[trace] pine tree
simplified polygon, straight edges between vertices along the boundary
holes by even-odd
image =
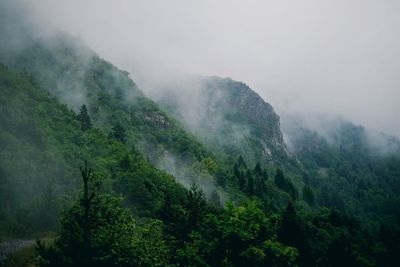
[[[242,156],[241,154],[238,159],[238,160],[237,164],[239,168],[242,167],[247,168],[246,162],[245,161],[243,157]]]
[[[126,134],[126,130],[122,126],[120,123],[117,123],[112,129],[110,134],[110,138],[111,137],[121,142],[122,143],[126,143],[126,138],[127,138]]]
[[[308,185],[304,185],[302,195],[303,193],[303,199],[311,206],[313,206],[315,203],[315,199],[313,191]]]
[[[277,169],[276,172],[275,179],[275,183],[277,187],[283,190],[287,189],[286,188],[286,184],[284,175],[282,170],[281,169]]]
[[[188,222],[190,227],[193,227],[193,229],[196,229],[204,218],[207,211],[207,204],[205,200],[203,191],[197,186],[195,182],[193,182],[191,187],[190,188],[187,193],[187,198],[186,207],[188,211]]]
[[[95,195],[89,183],[92,175],[92,170],[88,168],[87,162],[85,159],[85,164],[83,168],[81,165],[80,169],[83,181],[84,190],[83,193],[83,197],[81,200],[81,204],[84,211],[84,218],[82,226],[83,236],[83,249],[82,254],[83,258],[83,263],[88,264],[91,258],[92,249],[91,248],[91,243],[90,230],[91,226],[90,217],[91,206],[93,199]]]
[[[262,173],[262,169],[259,162],[257,162],[256,166],[255,164],[254,173],[256,175],[260,175],[261,177]]]
[[[264,169],[263,172],[262,177],[263,175],[264,181],[267,181],[269,178],[268,174],[266,169]]]
[[[275,177],[275,183],[277,187],[286,192],[290,195],[292,199],[296,199],[297,197],[297,191],[296,189],[290,180],[284,176],[283,172],[281,169],[277,169],[277,171]]]
[[[263,198],[265,195],[267,190],[266,189],[265,181],[263,177],[261,176],[256,176],[255,179],[255,187],[254,191],[255,195],[259,197],[259,198]]]
[[[241,191],[245,191],[246,189],[246,178],[244,174],[242,173],[240,173],[239,180],[239,188]]]
[[[254,178],[250,170],[247,170],[246,176],[247,180],[247,186],[246,191],[249,195],[253,196],[255,192],[254,191]]]
[[[91,120],[88,114],[87,108],[85,104],[83,104],[80,109],[80,111],[78,117],[78,118],[81,123],[81,130],[84,131],[85,131],[91,128],[92,126]]]

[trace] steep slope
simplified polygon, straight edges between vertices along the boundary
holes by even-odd
[[[203,162],[215,161],[214,156],[192,135],[183,129],[180,124],[160,109],[153,101],[146,97],[129,77],[128,73],[119,69],[102,59],[78,40],[64,34],[58,34],[46,39],[35,39],[22,49],[5,53],[1,58],[13,69],[27,71],[35,77],[37,83],[49,90],[51,94],[76,112],[82,104],[86,104],[90,115],[95,126],[107,132],[111,132],[114,127],[120,127],[126,134],[126,142],[134,146],[145,155],[155,165],[171,173],[187,186],[194,180],[202,186],[209,194],[214,187],[214,174],[223,171],[219,168],[209,171],[208,165]],[[193,166],[204,171],[195,171]]]
[[[5,235],[15,235],[19,236],[52,229],[56,226],[61,208],[73,197],[80,182],[78,166],[82,165],[83,160],[87,159],[95,171],[95,176],[103,185],[103,190],[123,193],[126,197],[126,203],[137,215],[148,216],[153,215],[162,207],[167,194],[170,202],[183,196],[184,192],[183,188],[175,182],[174,177],[156,169],[144,159],[134,147],[125,144],[101,130],[94,128],[82,131],[79,119],[76,114],[68,109],[66,105],[60,103],[45,90],[37,85],[30,76],[12,71],[0,64],[0,222],[0,239]]]
[[[329,124],[331,128],[325,127],[323,135],[315,131],[304,128],[304,124],[292,120],[290,124],[283,127],[290,141],[290,148],[309,171],[309,175],[304,177],[307,183],[318,189],[320,201],[322,205],[349,211],[363,220],[378,221],[396,223],[400,215],[400,197],[400,142],[397,138],[377,133],[372,133],[364,128],[342,120],[325,120],[325,124]],[[370,226],[375,227],[372,223]]]
[[[259,162],[265,165],[278,165],[287,164],[290,158],[284,142],[280,128],[279,116],[274,111],[271,105],[267,103],[244,83],[234,81],[228,78],[209,77],[200,77],[186,80],[179,84],[172,85],[165,89],[162,94],[154,94],[160,105],[173,114],[191,131],[204,142],[220,148],[226,153],[236,158],[240,155],[244,156],[246,160],[253,164]]]

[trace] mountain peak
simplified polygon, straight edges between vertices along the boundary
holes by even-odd
[[[163,89],[162,94],[158,94],[158,103],[181,121],[188,129],[205,142],[223,149],[228,154],[235,157],[242,155],[251,162],[261,162],[265,164],[281,162],[289,156],[280,128],[280,119],[270,104],[265,101],[245,83],[232,80],[231,78],[222,78],[214,76],[211,77],[203,77],[171,85]]]

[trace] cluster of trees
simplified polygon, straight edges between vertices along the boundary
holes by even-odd
[[[306,168],[298,170],[297,177],[303,175],[302,182],[293,178],[293,171],[280,167],[246,163],[243,157],[233,160],[222,153],[212,153],[193,136],[185,131],[179,124],[159,109],[155,103],[143,96],[126,74],[96,56],[88,58],[88,64],[80,64],[78,58],[70,60],[71,48],[60,49],[66,54],[49,53],[45,47],[39,45],[27,50],[15,63],[16,68],[28,68],[41,82],[36,81],[31,75],[10,70],[0,64],[0,237],[39,233],[52,229],[59,230],[55,245],[49,247],[38,241],[38,248],[42,266],[313,266],[394,266],[399,252],[399,192],[400,163],[397,157],[376,159],[367,156],[361,145],[343,145],[340,149],[324,148],[320,154],[298,154]],[[197,166],[198,171],[214,177],[228,201],[223,206],[216,191],[209,198],[215,203],[205,200],[204,194],[195,184],[189,189],[182,188],[171,175],[154,167],[150,162],[156,162],[165,150],[188,160],[190,166]],[[56,88],[62,75],[67,75],[63,79],[77,81],[85,88],[86,104],[81,106],[77,114],[41,87]],[[78,198],[73,197],[80,184],[79,173],[76,168],[84,158],[90,159],[93,173],[86,166],[82,167],[83,187]],[[146,160],[136,146],[150,155]],[[63,93],[53,89],[52,94]]]
[[[289,202],[284,210],[277,212],[270,211],[257,199],[247,200],[237,205],[228,202],[224,208],[216,208],[208,205],[201,190],[194,184],[180,195],[169,195],[162,206],[150,217],[134,217],[131,210],[125,206],[121,196],[107,192],[102,187],[102,182],[86,164],[81,169],[83,185],[80,195],[63,213],[61,221],[61,230],[53,246],[47,246],[38,239],[37,246],[41,266],[243,266],[247,265],[254,266],[393,266],[397,259],[395,254],[396,248],[393,233],[381,232],[387,240],[378,240],[362,231],[358,222],[353,218],[341,212],[325,208],[307,212],[294,202]]]
[[[391,225],[393,227],[399,225],[400,211],[400,142],[393,137],[393,141],[387,136],[382,135],[382,149],[387,151],[380,151],[377,147],[371,146],[367,131],[363,128],[352,124],[343,122],[330,141],[314,132],[299,130],[297,138],[293,138],[294,142],[295,154],[304,165],[305,169],[302,179],[308,186],[303,189],[303,198],[312,205],[323,206],[337,209],[343,212],[352,213],[368,230],[377,234],[383,226]],[[310,194],[309,189],[313,190],[315,194]],[[387,147],[383,145],[387,141]]]
[[[266,191],[266,185],[265,183],[269,178],[266,170],[261,168],[260,164],[258,162],[253,170],[249,169],[245,161],[241,155],[238,159],[234,165],[233,172],[233,180],[237,183],[238,187],[241,191],[246,193],[251,196],[256,196],[261,197],[265,195]]]
[[[37,84],[30,75],[13,71],[0,64],[0,147],[0,216],[0,237],[30,235],[53,229],[58,226],[58,217],[61,210],[70,200],[79,184],[76,167],[83,158],[90,158],[98,177],[105,177],[103,182],[107,188],[128,196],[125,200],[138,215],[150,214],[161,205],[166,195],[179,195],[183,189],[172,176],[155,168],[137,150],[132,143],[127,143],[128,133],[118,120],[109,128],[99,129],[86,105],[82,105],[77,114],[69,109]]]

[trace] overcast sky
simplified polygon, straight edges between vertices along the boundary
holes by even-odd
[[[49,24],[79,36],[102,56],[118,66],[131,72],[132,76],[140,81],[144,79],[162,79],[174,73],[183,73],[224,76],[245,82],[277,109],[305,114],[336,113],[366,126],[400,136],[400,0],[278,0],[274,1],[262,0],[192,0],[141,0],[70,0],[66,1],[44,0],[27,1],[33,6],[31,14]]]

